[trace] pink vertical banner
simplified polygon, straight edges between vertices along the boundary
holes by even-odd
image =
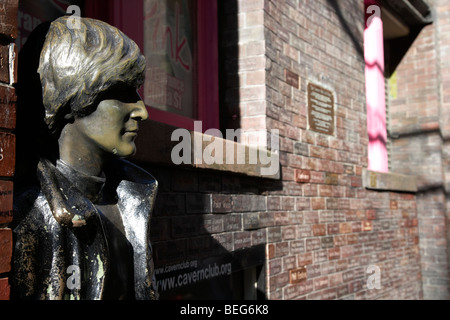
[[[388,160],[386,144],[387,139],[386,120],[385,86],[384,67],[383,23],[381,17],[381,7],[377,0],[365,0],[365,20],[364,43],[365,67],[366,91],[367,115],[367,123],[369,139],[368,154],[368,169],[373,171],[384,172],[388,172]]]

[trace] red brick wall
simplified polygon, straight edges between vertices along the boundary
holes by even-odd
[[[256,257],[240,256],[236,264],[243,268],[250,266],[257,260],[265,266],[265,295],[271,299],[418,299],[423,297],[421,277],[425,263],[420,256],[419,238],[425,230],[420,231],[418,212],[434,203],[418,200],[415,194],[369,191],[363,187],[362,172],[367,166],[367,146],[363,46],[363,27],[364,23],[363,0],[325,0],[311,1],[229,0],[221,2],[221,104],[223,128],[242,128],[256,130],[280,129],[281,180],[273,180],[215,171],[140,163],[158,179],[160,186],[153,218],[151,234],[156,268],[220,255],[226,262],[229,255],[243,249],[265,246],[265,255]],[[307,86],[310,82],[321,85],[334,93],[335,99],[335,134],[330,136],[314,132],[307,125]],[[0,297],[7,298],[9,294],[7,278],[10,264],[11,232],[7,227],[11,219],[8,214],[0,224],[0,273]],[[369,289],[371,266],[379,267],[380,289]],[[297,170],[303,170],[309,178],[296,181]],[[437,204],[432,213],[443,218],[443,210]],[[13,172],[13,167],[9,166],[3,180],[9,181]],[[0,207],[10,207],[7,197],[2,199]],[[9,136],[14,125],[0,129]],[[434,196],[440,202],[444,195],[438,192]],[[10,88],[10,80],[0,86]],[[443,232],[437,224],[435,232]]]
[[[12,243],[12,231],[7,228],[12,219],[13,183],[10,181],[14,175],[15,157],[15,137],[12,132],[15,127],[15,102],[16,104],[15,89],[11,86],[16,83],[17,53],[14,46],[14,40],[17,36],[17,16],[18,0],[0,0],[0,16],[1,20],[0,29],[0,36],[1,40],[0,51],[0,151],[0,244],[0,300],[4,300],[9,299],[10,286],[8,279],[8,273],[11,267]]]
[[[420,192],[417,199],[421,262],[424,295],[426,299],[450,299],[449,258],[449,208],[448,203],[450,167],[450,130],[449,123],[450,107],[448,96],[450,59],[449,45],[450,21],[448,14],[450,7],[448,1],[435,0],[430,2],[435,11],[435,21],[422,31],[402,61],[397,70],[397,98],[391,97],[390,102],[391,132],[399,138],[393,139],[392,150],[392,171],[417,175]]]
[[[367,139],[365,105],[364,61],[362,52],[364,15],[362,1],[265,1],[265,15],[267,55],[270,67],[266,72],[268,96],[268,123],[282,130],[281,156],[283,168],[283,191],[296,198],[296,205],[290,214],[297,216],[297,222],[279,225],[279,237],[272,240],[268,247],[268,296],[273,299],[342,299],[377,299],[381,298],[416,299],[421,297],[420,271],[418,245],[417,213],[414,195],[367,191],[361,187],[361,170],[367,166]],[[318,84],[334,92],[336,99],[336,136],[326,136],[306,129],[306,89],[309,82]],[[377,265],[381,271],[381,290],[371,290],[367,288],[368,273],[367,268],[371,265]],[[306,266],[307,280],[293,285],[290,271]],[[298,74],[301,80],[300,88],[289,87],[284,76],[284,70]],[[309,171],[312,179],[308,182],[298,183],[292,182],[296,168]],[[268,229],[269,235],[277,227]]]
[[[415,194],[369,191],[363,187],[362,172],[367,166],[367,143],[363,47],[363,28],[364,22],[363,1],[355,0],[335,1],[298,1],[241,0],[221,2],[219,15],[221,35],[221,104],[223,128],[245,128],[257,130],[280,129],[281,180],[274,180],[236,175],[229,173],[147,165],[143,163],[159,180],[160,187],[152,226],[156,266],[170,265],[184,260],[230,253],[265,243],[265,295],[271,299],[421,299],[422,295],[417,207]],[[320,85],[333,92],[335,99],[335,134],[331,136],[313,132],[307,126],[307,86],[310,82]],[[381,289],[369,289],[367,285],[373,265],[380,269]],[[301,169],[307,178],[295,181]]]

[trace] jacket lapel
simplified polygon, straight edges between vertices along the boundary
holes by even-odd
[[[121,214],[126,236],[133,248],[134,270],[134,282],[136,299],[152,299],[156,293],[154,289],[153,269],[153,265],[151,247],[149,238],[150,236],[150,218],[157,190],[157,185],[156,180],[150,180],[146,183],[139,183],[125,180],[121,181],[117,189],[118,201],[119,210]]]

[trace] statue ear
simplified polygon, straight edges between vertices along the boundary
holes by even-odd
[[[73,114],[71,113],[69,113],[65,115],[64,118],[67,122],[68,123],[73,123],[73,122],[75,118]]]

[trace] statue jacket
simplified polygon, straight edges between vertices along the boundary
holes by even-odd
[[[41,160],[38,166],[37,175],[40,185],[30,189],[15,198],[13,227],[14,235],[14,248],[12,268],[13,278],[12,297],[20,299],[44,299],[54,300],[73,299],[77,300],[118,299],[136,299],[140,300],[157,299],[150,239],[150,218],[157,190],[157,181],[147,172],[127,161],[117,159],[108,164],[103,177],[88,183],[75,184],[70,171],[60,169],[48,160]],[[125,246],[123,258],[129,260],[128,280],[120,278],[122,271],[117,265],[128,265],[123,262],[121,253],[115,252],[111,224],[103,214],[98,197],[106,197],[105,203],[116,210],[121,219],[122,231],[114,234],[123,236],[122,246]],[[118,292],[123,286],[127,287],[126,292]],[[88,193],[90,184],[95,192]],[[127,281],[131,284],[126,286]]]

